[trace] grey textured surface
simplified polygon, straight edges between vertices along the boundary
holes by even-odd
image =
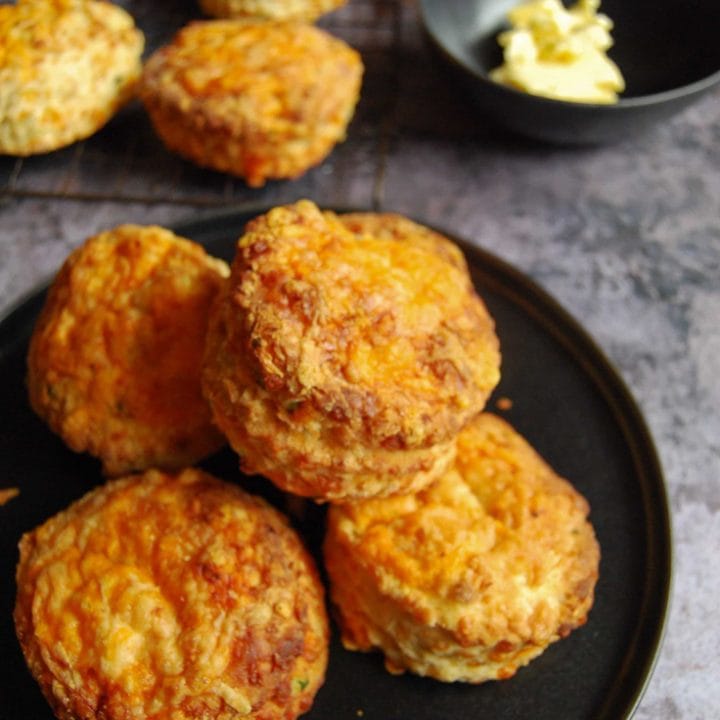
[[[272,204],[307,196],[320,204],[395,210],[462,236],[513,263],[554,295],[590,332],[613,361],[639,403],[654,436],[666,474],[674,521],[675,561],[674,595],[667,634],[655,673],[635,716],[638,720],[713,719],[720,713],[720,690],[716,668],[720,631],[716,603],[720,593],[720,164],[720,92],[714,92],[666,124],[645,135],[602,148],[566,150],[527,143],[494,133],[466,107],[440,70],[421,33],[414,4],[355,0],[323,23],[361,49],[367,68],[362,100],[347,139],[326,162],[297,181],[272,183],[260,190],[249,190],[239,181],[193,167],[165,152],[156,141],[141,108],[133,104],[93,139],[47,156],[20,161],[0,157],[0,312],[6,312],[17,300],[54,272],[70,250],[90,234],[122,222],[171,224],[227,205]],[[150,37],[152,46],[196,12],[192,3],[175,3],[172,11],[126,2]]]

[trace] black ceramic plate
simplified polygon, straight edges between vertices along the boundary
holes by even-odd
[[[588,624],[553,646],[510,680],[481,685],[447,684],[408,675],[397,678],[385,672],[379,655],[345,652],[334,633],[326,684],[320,691],[307,720],[463,720],[532,718],[536,720],[618,720],[631,716],[651,672],[664,627],[670,584],[671,560],[670,522],[662,474],[646,425],[622,381],[586,333],[556,303],[526,277],[493,256],[458,240],[466,253],[478,289],[495,318],[503,352],[503,379],[489,407],[501,397],[512,399],[512,409],[503,413],[555,467],[588,498],[602,551],[601,574]],[[44,295],[41,290],[15,309],[0,325],[0,487],[17,486],[21,494],[0,509],[0,637],[3,698],[0,708],[1,720],[49,720],[52,715],[26,668],[13,631],[14,574],[19,536],[69,504],[101,480],[97,461],[71,453],[29,410],[23,383],[26,346]],[[250,212],[199,220],[177,228],[178,232],[207,245],[211,253],[228,258]],[[234,456],[227,449],[208,461],[207,469],[282,503],[282,498],[261,479],[243,477],[237,470]],[[315,550],[322,530],[322,510],[314,507],[299,527]]]

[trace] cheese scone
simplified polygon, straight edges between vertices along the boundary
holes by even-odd
[[[264,20],[288,20],[312,22],[321,16],[344,5],[348,0],[199,0],[200,8],[208,15],[221,18],[248,18]]]
[[[498,417],[484,412],[460,433],[455,467],[427,488],[415,494],[330,507],[324,549],[325,562],[330,581],[330,593],[346,648],[365,651],[380,649],[391,672],[407,671],[445,681],[481,682],[508,678],[551,645],[585,622],[593,601],[599,566],[599,546],[588,518],[589,504],[568,482],[558,476],[515,430]]]
[[[474,289],[467,271],[421,242],[352,234],[337,216],[306,200],[288,206],[278,207],[250,222],[238,243],[229,283],[212,310],[201,383],[217,424],[239,455],[244,470],[264,474],[284,490],[321,501],[339,502],[412,491],[426,485],[452,465],[458,431],[481,410],[499,379],[500,353],[493,320]]]
[[[181,30],[170,43],[155,52],[144,67],[140,93],[156,132],[168,148],[198,164],[244,178],[249,186],[261,186],[269,179],[295,178],[323,160],[344,136],[359,97],[363,66],[359,54],[341,40],[312,25],[292,22],[225,20],[194,21]]]
[[[209,256],[201,246],[158,226],[123,225],[90,238],[69,256],[52,284],[31,338],[28,355],[27,381],[31,406],[74,451],[87,452],[101,460],[105,474],[114,475],[155,467],[176,469],[192,464],[223,446],[225,440],[211,422],[210,411],[201,393],[200,374],[210,305],[230,272],[226,262]]]
[[[141,56],[144,46],[144,36],[125,9],[111,3],[92,0],[19,0],[13,4],[0,4],[0,154],[23,156],[52,151],[90,136],[103,126],[134,93],[141,70]]]
[[[189,469],[172,476],[155,470],[107,482],[21,538],[14,617],[18,638],[29,668],[58,718],[120,720],[228,720],[239,717],[258,720],[291,720],[309,709],[324,678],[327,661],[328,629],[323,590],[314,563],[285,517],[262,500],[199,471]]]

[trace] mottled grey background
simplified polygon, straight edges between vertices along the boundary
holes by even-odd
[[[638,720],[710,720],[720,716],[718,672],[720,573],[720,108],[720,91],[715,91],[667,123],[639,137],[618,138],[617,144],[595,149],[557,149],[508,138],[487,128],[450,85],[424,40],[414,2],[351,0],[350,5],[322,22],[361,50],[367,68],[362,99],[347,139],[326,162],[298,181],[273,183],[252,191],[240,181],[196,168],[164,151],[155,138],[141,107],[133,103],[93,139],[46,156],[21,160],[0,157],[0,312],[6,313],[16,301],[55,271],[69,251],[89,235],[122,222],[171,224],[224,207],[280,203],[307,196],[322,205],[394,210],[460,235],[514,264],[555,296],[594,336],[629,385],[653,433],[666,474],[675,532],[675,583],[669,626],[656,671],[636,714]],[[193,2],[170,3],[124,2],[148,35],[151,49],[197,12]]]

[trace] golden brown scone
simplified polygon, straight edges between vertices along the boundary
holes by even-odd
[[[191,22],[176,35],[172,42],[156,52],[145,65],[140,93],[156,131],[168,148],[198,164],[242,177],[251,186],[262,186],[268,179],[295,178],[323,160],[344,136],[359,96],[363,67],[359,54],[339,39],[312,25],[264,21],[213,20]]]
[[[324,678],[327,658],[328,631],[322,586],[311,558],[284,517],[265,502],[197,470],[186,470],[173,477],[155,470],[102,485],[21,539],[14,618],[18,637],[30,670],[60,720],[229,720],[242,717],[260,720],[292,720],[309,708]]]
[[[140,74],[144,37],[126,10],[111,3],[92,0],[19,0],[14,4],[0,6],[0,154],[23,156],[51,151],[88,137],[102,127],[133,94]]]
[[[345,4],[348,0],[199,0],[200,8],[208,15],[221,18],[248,18],[264,20],[287,20],[312,22],[322,15],[338,8]]]
[[[179,468],[193,463],[221,447],[225,440],[211,422],[210,412],[200,389],[200,372],[210,305],[230,272],[225,262],[208,256],[202,247],[157,226],[124,225],[92,237],[70,255],[53,283],[31,339],[28,356],[28,384],[31,406],[75,452],[88,452],[101,459],[105,474],[116,475],[152,467]]]
[[[381,649],[390,672],[408,671],[446,681],[480,682],[508,678],[553,643],[584,623],[592,604],[599,563],[599,547],[588,519],[589,505],[570,484],[556,475],[519,434],[497,416],[483,413],[460,434],[455,468],[416,495],[376,500],[330,508],[324,550],[331,591],[346,648],[362,650]]]
[[[228,285],[213,309],[209,328],[202,385],[216,422],[240,456],[244,470],[261,473],[291,493],[335,502],[407,492],[424,486],[448,468],[454,456],[456,434],[480,410],[499,379],[500,355],[493,322],[465,272],[422,244],[352,234],[332,212],[323,213],[309,200],[292,205],[276,208],[250,222],[238,246]]]

